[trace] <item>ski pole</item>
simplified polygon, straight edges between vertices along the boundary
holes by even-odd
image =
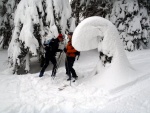
[[[54,73],[52,74],[55,74],[55,75],[52,75],[53,80],[54,79],[57,72],[58,69],[60,65],[63,55],[62,53],[64,52],[61,52],[58,58],[58,62],[56,64],[56,68],[54,69]]]
[[[80,55],[78,55],[77,60],[78,60]]]

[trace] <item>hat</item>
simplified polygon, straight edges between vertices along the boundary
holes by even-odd
[[[72,36],[73,34],[73,32],[70,32],[67,34]]]
[[[61,34],[59,34],[57,38],[63,38],[63,35]]]

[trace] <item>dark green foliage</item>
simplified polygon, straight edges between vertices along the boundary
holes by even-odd
[[[110,0],[88,0],[90,1],[84,0],[73,0],[71,3],[71,5],[73,13],[72,15],[76,18],[76,24],[78,24],[79,23],[81,18],[85,18],[93,16],[99,16],[104,17],[111,11],[112,5],[112,1]]]
[[[40,28],[40,24],[34,24],[33,27],[34,29],[33,34],[38,41],[40,46],[42,45],[41,42],[41,37],[40,30],[41,32]]]
[[[116,0],[114,3],[113,8],[111,13],[108,17],[108,18],[118,29],[120,36],[121,39],[124,45],[124,49],[128,51],[140,50],[143,49],[147,48],[148,40],[149,40],[148,29],[150,24],[149,23],[148,9],[147,5],[148,1],[146,0],[134,0],[130,1],[126,0]]]
[[[0,26],[0,37],[1,41],[0,44],[2,48],[7,48],[9,45],[10,41],[12,37],[12,31],[14,27],[13,19],[14,20],[13,14],[15,11],[19,2],[21,1],[19,0],[14,0],[15,3],[14,6],[11,6],[9,3],[9,8],[11,9],[7,9],[6,7],[8,4],[9,0],[3,0],[1,1],[0,2],[3,4],[1,5],[0,6],[0,21],[1,19]]]
[[[113,56],[112,58],[112,56],[108,56],[106,55],[102,52],[100,52],[100,56],[99,57],[101,60],[103,64],[104,67],[107,63],[111,63],[112,61]]]

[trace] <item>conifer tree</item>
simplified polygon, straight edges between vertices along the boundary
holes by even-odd
[[[112,1],[108,0],[72,0],[71,2],[72,12],[73,10],[73,15],[76,19],[76,24],[77,24],[82,20],[88,17],[93,16],[98,16],[105,17],[108,12],[109,14],[111,7]]]
[[[18,4],[20,1],[21,0],[1,0],[0,3],[0,48],[3,48],[8,47],[10,41],[12,36],[12,30],[14,27],[13,21],[14,19],[14,13]]]
[[[148,29],[150,25],[149,23],[149,19],[147,7],[143,3],[136,0],[116,0],[113,5],[113,8],[111,13],[108,17],[116,26],[118,29],[120,33],[121,38],[124,44],[125,50],[132,51],[140,49],[146,48],[146,47],[148,43],[149,37],[148,33]]]
[[[30,69],[30,57],[33,56],[41,56],[42,53],[43,55],[43,47],[42,45],[44,41],[52,38],[56,38],[60,32],[64,35],[67,31],[73,31],[74,27],[75,27],[73,18],[71,18],[71,8],[68,0],[21,0],[17,7],[15,14],[14,23],[15,26],[13,30],[12,40],[11,40],[8,51],[9,61],[10,67],[13,71],[13,73],[15,73],[21,68],[23,68],[27,73]]]

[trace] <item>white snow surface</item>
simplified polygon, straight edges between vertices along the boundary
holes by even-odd
[[[111,63],[106,63],[108,64],[104,65],[105,58],[104,56],[98,61],[97,68],[96,72],[98,73],[99,77],[92,79],[93,81],[98,80],[100,80],[94,84],[100,86],[110,89],[118,86],[127,82],[131,81],[137,77],[137,75],[136,73],[128,61],[124,51],[122,42],[121,42],[119,34],[116,27],[109,21],[108,20],[101,17],[93,16],[95,17],[90,17],[82,21],[76,28],[73,35],[72,42],[74,47],[79,51],[85,51],[93,49],[98,48],[98,52],[101,52],[109,57],[112,57],[112,59]],[[111,85],[108,83],[111,82]]]
[[[108,90],[102,87],[96,86],[95,83],[99,80],[92,81],[93,78],[98,76],[92,74],[94,70],[99,59],[97,50],[92,50],[90,51],[82,52],[79,60],[75,62],[74,67],[76,71],[79,78],[76,82],[71,84],[71,86],[69,84],[71,83],[66,81],[67,77],[65,74],[64,60],[62,60],[60,67],[58,70],[55,80],[51,79],[51,69],[46,71],[45,75],[41,78],[38,77],[39,73],[23,75],[12,75],[6,74],[9,70],[2,71],[6,69],[7,55],[7,51],[0,51],[0,95],[0,113],[150,113],[150,90],[149,86],[150,80],[150,69],[149,71],[150,63],[150,50],[137,51],[130,53],[127,52],[127,56],[130,62],[140,76],[134,80],[123,85],[121,85],[116,88],[112,89],[108,91]],[[57,90],[64,85],[69,85],[61,91]],[[32,69],[38,68],[35,65]],[[111,86],[112,83],[108,81]]]

